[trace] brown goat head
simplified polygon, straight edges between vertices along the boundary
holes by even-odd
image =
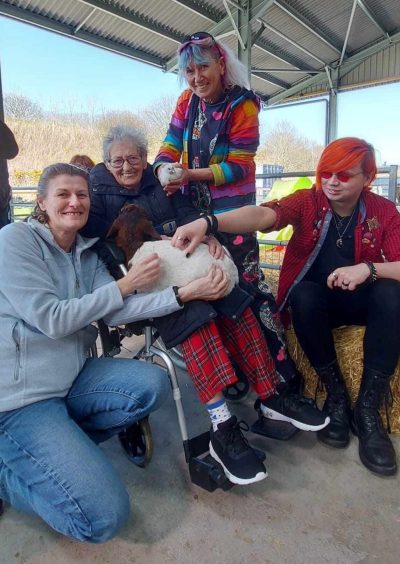
[[[115,240],[116,245],[122,249],[125,255],[126,263],[129,261],[144,242],[149,241],[160,240],[161,238],[153,226],[145,211],[142,207],[135,204],[125,204],[121,209],[119,216],[113,222],[107,234],[107,238],[111,238]]]

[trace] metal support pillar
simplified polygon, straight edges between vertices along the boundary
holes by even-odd
[[[328,106],[328,113],[326,139],[326,143],[330,142],[337,138],[337,91],[339,80],[339,74],[337,70],[333,70],[329,71],[327,70],[330,86]]]
[[[247,67],[249,84],[251,84],[251,58],[252,36],[252,32],[250,22],[250,13],[252,2],[252,0],[242,0],[241,5],[242,9],[238,11],[238,31],[241,38],[241,42],[238,37],[238,59]]]

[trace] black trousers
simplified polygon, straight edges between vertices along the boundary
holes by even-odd
[[[312,366],[317,369],[325,367],[337,359],[331,329],[344,325],[366,325],[363,347],[364,351],[364,366],[389,375],[394,373],[400,355],[400,281],[381,279],[372,284],[358,288],[354,291],[332,290],[315,282],[303,281],[293,288],[290,297],[293,324],[296,335]]]

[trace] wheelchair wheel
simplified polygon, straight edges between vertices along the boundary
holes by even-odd
[[[153,441],[151,428],[147,417],[130,426],[125,430],[120,432],[118,436],[126,455],[130,461],[139,467],[145,467],[151,460],[153,453]]]
[[[245,376],[243,372],[238,369],[237,365],[234,364],[235,371],[238,378],[238,381],[224,389],[223,394],[226,400],[234,403],[236,402],[240,402],[246,399],[250,391],[250,386],[246,376]]]

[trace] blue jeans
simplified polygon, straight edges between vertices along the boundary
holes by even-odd
[[[167,396],[169,387],[167,376],[162,369],[152,364],[128,359],[99,358],[87,360],[66,398],[55,398],[41,401],[12,411],[0,413],[0,496],[17,509],[38,515],[55,530],[69,537],[82,541],[101,543],[113,537],[126,522],[129,514],[129,499],[128,494],[116,471],[101,449],[95,444],[107,439],[157,409]],[[57,378],[56,366],[53,378]]]

